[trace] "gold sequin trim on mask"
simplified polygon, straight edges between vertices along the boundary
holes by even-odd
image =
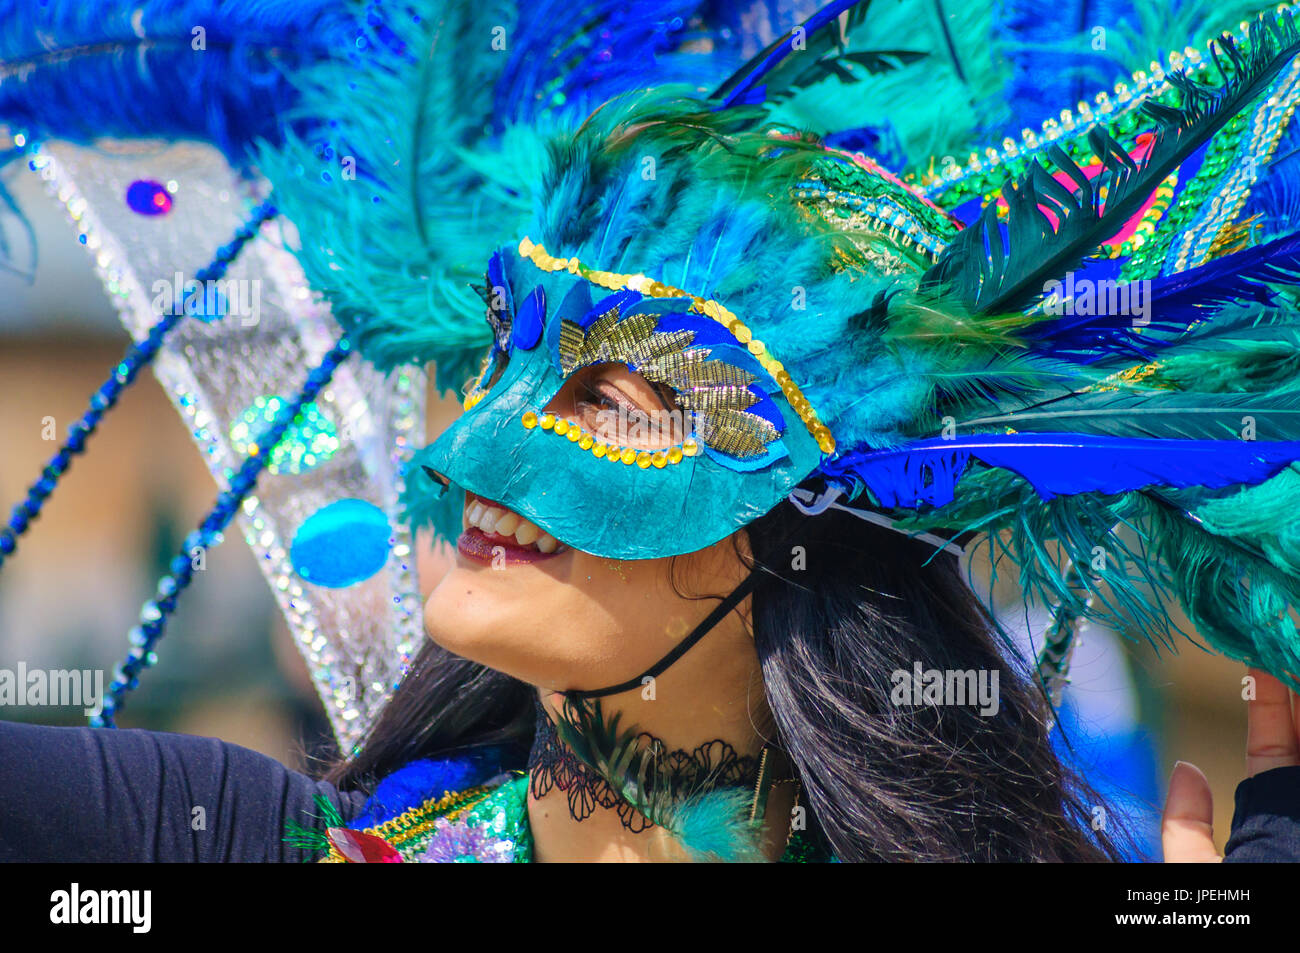
[[[565,437],[580,449],[590,452],[594,457],[612,462],[638,466],[642,469],[654,468],[661,469],[667,465],[680,463],[684,458],[696,456],[700,449],[698,441],[689,438],[679,445],[655,450],[621,447],[607,443],[582,429],[578,424],[550,413],[539,414],[533,411],[526,411],[520,421],[525,428],[531,430],[537,428],[552,434]]]
[[[614,291],[631,289],[650,297],[668,298],[683,297],[692,300],[691,310],[711,318],[724,326],[747,349],[778,384],[791,407],[800,417],[824,454],[834,453],[835,441],[828,427],[821,422],[811,405],[780,362],[771,355],[761,341],[754,339],[751,331],[738,317],[716,301],[705,299],[639,274],[622,274],[600,271],[584,265],[575,258],[557,258],[548,254],[544,248],[525,237],[519,242],[518,253],[545,272],[568,271],[598,286]]]

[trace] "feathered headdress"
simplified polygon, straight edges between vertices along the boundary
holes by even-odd
[[[1296,479],[1300,425],[1293,375],[1295,237],[1289,221],[1242,220],[1241,212],[1286,132],[1299,86],[1292,61],[1300,40],[1288,11],[1212,43],[1209,56],[1179,54],[1137,83],[1023,137],[925,181],[898,179],[871,160],[784,133],[773,137],[766,109],[742,93],[766,79],[768,99],[781,104],[778,66],[801,61],[789,37],[724,85],[712,111],[661,100],[609,103],[574,132],[513,128],[455,164],[396,135],[429,126],[384,116],[359,92],[355,126],[338,116],[338,143],[355,144],[373,180],[321,184],[314,171],[279,176],[282,205],[319,240],[301,256],[316,287],[327,289],[362,350],[380,362],[453,358],[462,342],[488,336],[468,287],[503,236],[530,234],[551,254],[613,272],[638,273],[721,303],[760,336],[835,439],[815,471],[831,488],[917,532],[986,533],[998,556],[1013,558],[1025,587],[1073,614],[1117,615],[1164,640],[1170,623],[1150,590],[1178,597],[1201,634],[1227,653],[1282,675],[1300,671],[1291,617],[1296,553],[1271,517]],[[424,77],[440,63],[435,46],[421,40],[428,62],[423,72],[399,59],[364,87],[391,101],[396,77]],[[832,24],[818,62],[844,62],[838,3],[819,22]],[[277,170],[307,159],[306,141],[278,153]],[[462,295],[473,321],[435,296],[437,287]],[[450,16],[425,38],[479,23]],[[393,218],[390,228],[372,229],[369,202]],[[458,197],[472,184],[477,205],[467,217]],[[332,80],[316,75],[315,96],[326,97]],[[429,166],[412,176],[403,154]]]

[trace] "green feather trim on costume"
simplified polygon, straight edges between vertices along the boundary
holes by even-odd
[[[954,502],[938,510],[902,515],[898,527],[918,531],[945,529],[988,533],[976,546],[988,546],[994,579],[1007,561],[1017,570],[1019,585],[1030,599],[1144,638],[1154,646],[1175,650],[1177,633],[1189,637],[1169,619],[1168,603],[1177,600],[1198,632],[1215,650],[1300,686],[1300,639],[1288,608],[1300,604],[1300,530],[1293,516],[1300,493],[1300,474],[1294,465],[1261,485],[1234,491],[1143,491],[1110,496],[1088,493],[1042,501],[1028,484],[1004,470],[981,470],[963,479]]]
[[[861,24],[849,30],[847,53],[824,81],[804,86],[783,97],[771,114],[772,121],[805,128],[822,135],[846,129],[889,126],[897,132],[904,154],[914,159],[967,152],[988,128],[999,128],[1011,121],[1002,92],[1011,72],[990,42],[996,14],[993,3],[949,2],[944,5],[942,22],[931,3],[914,0],[875,0],[858,8],[866,12]],[[874,50],[880,53],[866,62],[853,59]],[[807,58],[803,51],[789,58],[797,65]]]
[[[325,822],[318,827],[306,827],[292,820],[286,822],[286,833],[282,841],[294,847],[309,851],[324,851],[329,849],[330,843],[325,830],[330,828],[346,826],[344,820],[334,805],[325,795],[316,794],[313,799],[321,813],[317,816]]]

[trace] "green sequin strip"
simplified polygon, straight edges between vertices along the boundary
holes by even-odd
[[[1245,114],[1237,114],[1209,142],[1202,164],[1193,178],[1179,194],[1164,223],[1145,244],[1134,252],[1121,268],[1120,275],[1121,280],[1129,281],[1152,277],[1160,273],[1174,238],[1183,232],[1202,209],[1208,195],[1214,191],[1239,143],[1243,132],[1248,124]]]
[[[1185,233],[1178,234],[1164,263],[1165,273],[1174,273],[1198,266],[1217,254],[1227,253],[1231,248],[1216,248],[1216,243],[1226,238],[1229,243],[1249,240],[1244,227],[1231,228],[1249,196],[1253,186],[1270,160],[1294,111],[1300,92],[1300,61],[1296,61],[1262,96],[1258,105],[1243,124],[1234,153],[1225,153],[1219,161],[1219,171],[1224,176],[1213,198],[1205,205],[1200,202],[1188,202],[1202,212]]]

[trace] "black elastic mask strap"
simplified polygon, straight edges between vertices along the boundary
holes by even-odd
[[[676,646],[649,669],[628,681],[607,688],[595,690],[571,690],[564,693],[567,698],[575,701],[583,699],[600,698],[625,692],[641,687],[645,678],[655,678],[664,672],[698,642],[744,599],[756,587],[763,570],[757,567],[752,569],[742,582],[711,611],[709,615]]]

